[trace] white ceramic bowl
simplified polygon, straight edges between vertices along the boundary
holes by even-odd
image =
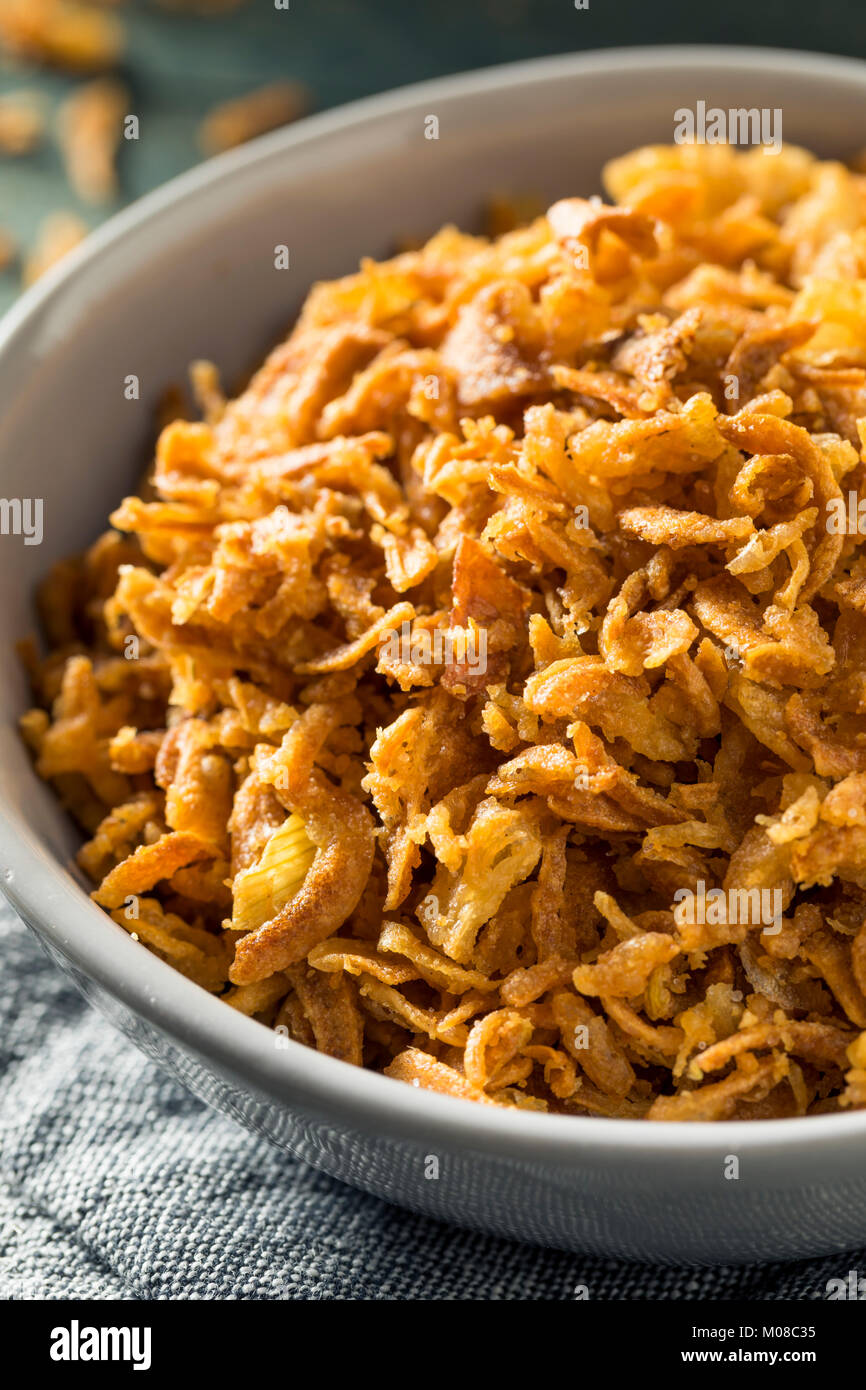
[[[766,50],[650,48],[564,56],[432,82],[312,118],[198,168],[119,215],[20,300],[0,326],[0,497],[44,497],[44,542],[37,547],[0,535],[0,856],[3,888],[54,958],[121,1029],[207,1100],[309,1162],[362,1188],[445,1219],[553,1245],[647,1259],[703,1262],[791,1257],[842,1249],[866,1241],[866,1112],[794,1120],[686,1126],[561,1117],[486,1108],[415,1089],[293,1045],[277,1050],[272,1033],[201,991],[139,946],[92,905],[70,868],[75,836],[49,789],[37,780],[14,726],[29,697],[11,643],[33,629],[32,589],[54,559],[85,546],[138,474],[157,396],[198,356],[214,358],[228,380],[255,360],[286,326],[312,280],[352,270],[361,254],[387,255],[398,237],[431,232],[448,219],[472,227],[489,193],[535,191],[549,198],[598,190],[601,163],[639,143],[671,140],[675,109],[692,105],[782,107],[785,137],[824,154],[844,155],[866,144],[866,65],[849,60]],[[141,402],[125,400],[122,380],[132,372],[141,378]],[[274,271],[274,246],[290,246],[291,270]],[[440,139],[424,140],[424,118],[439,116]],[[430,1153],[439,1157],[439,1179],[426,1178]],[[731,1154],[739,1158],[739,1179],[726,1178]]]

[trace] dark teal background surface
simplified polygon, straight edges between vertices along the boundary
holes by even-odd
[[[124,142],[121,153],[122,202],[127,202],[198,161],[195,128],[209,106],[275,78],[298,78],[310,86],[318,109],[436,75],[539,55],[618,45],[687,42],[770,44],[866,56],[866,4],[861,0],[798,0],[722,0],[708,5],[700,0],[589,0],[590,9],[577,11],[572,0],[292,0],[288,11],[277,11],[272,0],[253,0],[228,14],[204,17],[166,11],[150,0],[129,0],[119,11],[129,36],[122,74],[132,94],[130,106],[141,122],[139,142]],[[0,159],[0,224],[26,244],[44,214],[62,208],[76,209],[93,225],[116,208],[83,208],[67,187],[56,148],[50,142],[27,159]],[[22,86],[40,88],[54,106],[75,83],[66,75],[30,68],[0,71],[0,92]],[[18,293],[18,269],[0,275],[0,310]]]

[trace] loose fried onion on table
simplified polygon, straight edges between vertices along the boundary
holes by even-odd
[[[109,531],[82,558],[57,566],[40,595],[50,655],[27,654],[37,702],[21,723],[38,768],[88,832],[79,860],[116,925],[228,1004],[304,1044],[412,1084],[488,1104],[606,1117],[695,1120],[784,1116],[866,1106],[866,564],[859,529],[828,524],[866,496],[866,178],[790,147],[778,155],[689,146],[638,150],[607,167],[610,202],[566,198],[531,224],[490,240],[445,228],[424,247],[312,290],[295,328],[236,400],[225,400],[214,368],[195,363],[192,379],[205,419],[165,427],[146,486],[119,506]],[[702,914],[680,912],[685,890]],[[707,911],[721,899],[746,911]]]

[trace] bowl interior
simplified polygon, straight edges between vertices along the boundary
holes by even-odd
[[[55,903],[54,929],[63,934],[64,877],[77,837],[53,795],[35,776],[14,725],[29,696],[11,645],[35,629],[32,590],[53,561],[84,546],[99,533],[111,508],[135,483],[153,436],[155,406],[166,387],[184,381],[188,362],[202,356],[217,362],[228,384],[256,361],[289,323],[312,281],[352,271],[361,255],[388,255],[403,238],[428,234],[447,221],[472,229],[491,194],[532,193],[544,198],[598,192],[604,160],[641,143],[672,140],[676,108],[695,105],[781,107],[785,138],[825,154],[845,155],[866,142],[866,64],[755,50],[643,50],[545,60],[437,82],[317,117],[194,171],[121,215],[21,301],[0,327],[0,498],[43,500],[43,543],[28,546],[20,535],[0,535],[0,796],[7,839],[0,852],[25,841],[43,870],[39,883],[18,883],[16,895],[40,917]],[[123,934],[90,905],[94,932]],[[123,384],[131,374],[140,381],[140,399],[127,400]],[[275,268],[275,248],[289,250],[289,269]],[[438,118],[438,139],[426,139],[430,116]]]

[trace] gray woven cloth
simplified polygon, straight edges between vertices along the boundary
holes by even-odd
[[[0,920],[0,1299],[190,1299],[571,1300],[582,1284],[592,1299],[824,1299],[827,1279],[866,1264],[866,1252],[812,1262],[692,1271],[611,1262],[532,1247],[447,1227],[360,1194],[287,1157],[189,1096],[90,1009],[45,956],[26,928],[2,905]]]

